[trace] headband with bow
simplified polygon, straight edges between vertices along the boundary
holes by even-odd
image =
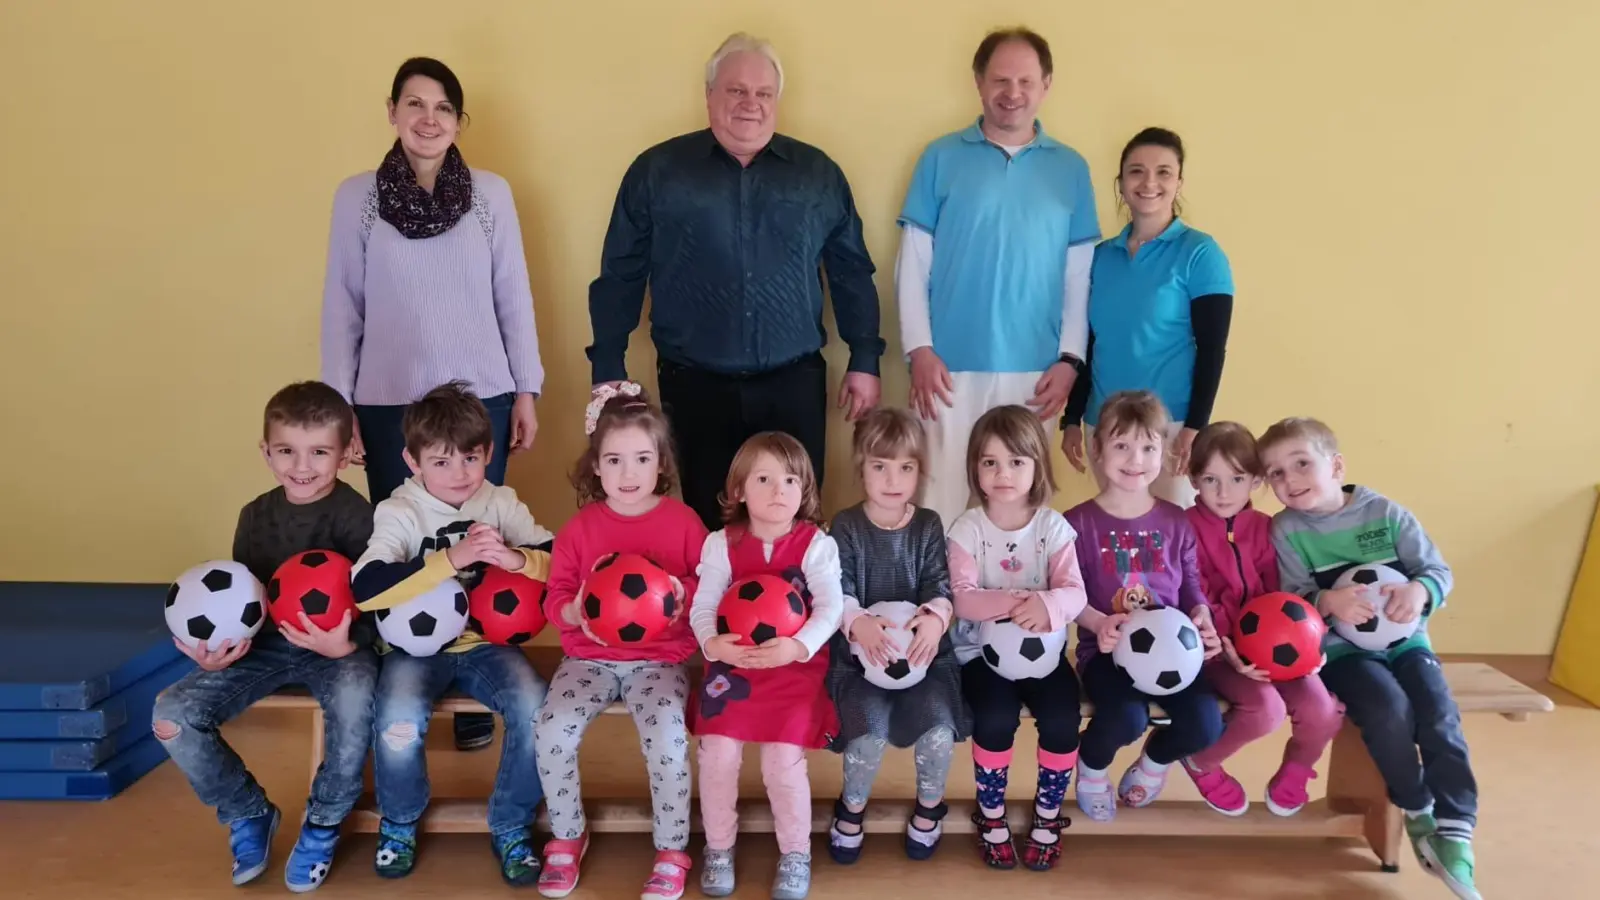
[[[637,397],[642,393],[641,385],[630,381],[613,384],[603,384],[593,390],[593,398],[586,408],[585,435],[592,435],[596,429],[599,415],[606,403],[613,398],[618,396]]]

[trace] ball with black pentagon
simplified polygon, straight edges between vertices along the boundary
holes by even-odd
[[[982,623],[977,632],[983,658],[992,670],[1008,680],[1017,681],[1042,678],[1050,674],[1061,664],[1067,640],[1067,629],[1039,634],[1027,630],[1008,619],[1002,619]]]
[[[421,657],[433,656],[457,640],[467,628],[469,603],[466,590],[456,578],[446,578],[438,584],[411,599],[384,610],[378,610],[376,617],[379,636],[391,647],[412,656]]]
[[[1335,579],[1334,588],[1358,586],[1364,588],[1364,595],[1374,608],[1375,615],[1362,622],[1353,624],[1336,619],[1333,623],[1334,632],[1358,648],[1372,652],[1381,652],[1398,647],[1414,635],[1421,621],[1421,616],[1402,624],[1388,618],[1385,609],[1388,599],[1381,589],[1387,585],[1401,585],[1409,581],[1405,574],[1390,565],[1379,563],[1369,563],[1348,568]]]
[[[545,580],[491,565],[485,567],[482,577],[468,594],[468,613],[474,630],[490,643],[506,646],[520,646],[540,632],[547,623],[543,605],[546,592]]]
[[[292,556],[280,565],[266,585],[267,612],[275,623],[303,630],[298,616],[303,612],[314,626],[325,631],[335,629],[348,611],[353,620],[358,614],[351,586],[351,561],[343,555],[328,550],[308,550]]]
[[[738,635],[741,644],[758,646],[779,637],[793,637],[805,622],[807,613],[803,598],[790,582],[775,575],[761,574],[735,582],[725,593],[717,608],[718,633]]]
[[[175,638],[191,648],[204,647],[213,651],[252,638],[259,632],[264,620],[265,587],[242,564],[229,560],[217,560],[203,563],[184,572],[169,586],[164,609],[166,621]]]
[[[1204,650],[1198,629],[1188,615],[1173,607],[1154,607],[1132,611],[1122,627],[1122,637],[1113,651],[1113,660],[1129,677],[1136,689],[1151,696],[1167,696],[1192,684],[1204,661]]]
[[[605,646],[618,647],[643,644],[656,640],[677,620],[683,601],[671,576],[662,568],[640,554],[610,553],[595,561],[579,592],[580,611],[588,634],[597,642]]]
[[[929,668],[925,665],[913,666],[907,656],[914,635],[908,625],[919,610],[916,604],[904,601],[874,603],[866,610],[869,614],[886,623],[882,631],[897,657],[887,665],[881,667],[869,659],[857,642],[850,641],[850,652],[862,669],[863,676],[869,684],[888,690],[904,690],[923,681]]]

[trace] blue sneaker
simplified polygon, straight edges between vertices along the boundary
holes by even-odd
[[[492,847],[500,864],[502,877],[507,884],[520,887],[537,884],[541,871],[542,863],[532,843],[532,836],[526,828],[517,828],[491,838]]]
[[[232,883],[240,886],[258,877],[266,868],[272,840],[280,820],[279,810],[270,804],[267,812],[254,817],[238,820],[230,824],[230,848],[233,856],[232,871]]]
[[[416,848],[416,823],[400,824],[383,817],[380,821],[378,842],[375,860],[375,871],[381,877],[394,879],[408,876],[414,867]]]
[[[340,834],[338,826],[317,826],[307,819],[303,822],[300,835],[290,855],[285,870],[285,884],[291,892],[302,893],[314,890],[321,885],[329,873]]]

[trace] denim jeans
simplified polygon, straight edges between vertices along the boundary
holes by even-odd
[[[431,796],[423,747],[434,702],[454,685],[500,715],[505,729],[501,757],[488,812],[490,831],[496,835],[531,826],[543,794],[538,774],[534,731],[548,688],[519,648],[481,644],[467,651],[416,658],[396,649],[384,656],[376,697],[374,754],[377,801],[385,819],[408,825],[421,819]]]
[[[196,670],[160,693],[152,714],[156,734],[201,801],[214,808],[223,825],[265,813],[269,806],[265,793],[234,750],[223,740],[218,727],[283,686],[304,683],[316,697],[325,713],[324,758],[313,781],[307,812],[313,824],[336,827],[344,820],[363,791],[363,773],[371,741],[375,690],[379,677],[379,661],[369,648],[336,660],[293,646],[270,626],[259,633],[249,653],[225,669],[213,672]]]
[[[1320,674],[1326,686],[1345,705],[1348,718],[1356,725],[1371,756],[1386,785],[1391,801],[1402,810],[1421,811],[1433,803],[1436,818],[1475,824],[1478,804],[1477,789],[1457,706],[1450,693],[1437,656],[1423,647],[1389,660],[1360,654],[1342,657],[1327,664]]]

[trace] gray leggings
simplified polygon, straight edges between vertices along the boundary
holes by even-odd
[[[552,833],[558,839],[577,839],[587,828],[578,775],[578,749],[588,725],[620,696],[636,723],[650,782],[654,839],[657,850],[685,850],[689,842],[690,776],[685,706],[689,689],[685,665],[648,662],[607,662],[565,658],[557,669],[535,729],[539,773],[545,792]]]
[[[918,801],[925,806],[932,806],[943,798],[953,750],[954,733],[948,726],[940,725],[924,733],[913,746]],[[844,754],[842,798],[847,806],[860,807],[866,805],[886,748],[886,739],[872,735],[863,735],[848,743]]]

